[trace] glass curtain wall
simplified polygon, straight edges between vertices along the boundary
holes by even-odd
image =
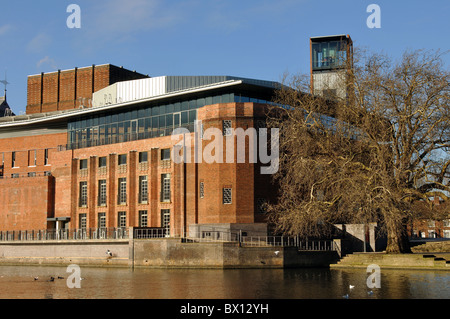
[[[68,149],[73,149],[131,141],[171,135],[173,130],[180,127],[186,128],[192,132],[194,131],[194,122],[197,118],[197,109],[204,106],[212,104],[238,102],[271,103],[269,101],[233,93],[227,93],[225,94],[164,104],[150,104],[126,111],[110,113],[92,116],[88,118],[81,118],[68,123]]]

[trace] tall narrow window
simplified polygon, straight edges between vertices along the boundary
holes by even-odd
[[[107,200],[107,191],[106,180],[99,180],[98,183],[98,206],[106,206]]]
[[[232,188],[223,188],[223,204],[232,204]]]
[[[139,203],[146,204],[148,201],[148,181],[147,176],[139,176]]]
[[[17,166],[15,166],[16,162],[16,152],[12,152],[12,166],[13,168]]]
[[[139,213],[139,227],[148,227],[148,215],[147,210],[140,210]]]
[[[85,228],[86,230],[87,224],[87,218],[85,213],[79,215],[79,228],[84,230]]]
[[[123,228],[125,228],[127,226],[126,223],[126,212],[122,211],[123,212],[118,212],[118,227]]]
[[[200,198],[204,198],[204,182],[200,182],[200,187],[199,191],[200,195]]]
[[[98,213],[98,228],[102,229],[106,228],[106,213],[102,212],[100,213]]]
[[[44,165],[49,165],[49,151],[50,150],[46,149],[44,151]]]
[[[170,202],[171,197],[170,174],[162,174],[161,177],[161,202]]]
[[[170,210],[168,209],[162,209],[161,212],[161,226],[164,230],[164,233],[165,237],[169,237],[170,235]]]
[[[230,120],[223,120],[222,125],[223,132],[223,136],[230,136],[231,134],[232,125],[232,121]]]
[[[88,200],[87,195],[87,183],[86,181],[82,181],[79,185],[79,207],[86,207],[87,205]]]
[[[118,204],[125,205],[127,200],[127,190],[126,192],[127,183],[126,178],[119,178],[118,185]]]

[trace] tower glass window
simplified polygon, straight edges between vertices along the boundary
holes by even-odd
[[[312,67],[313,71],[320,70],[328,70],[333,69],[342,68],[346,67],[347,57],[347,51],[351,45],[351,40],[343,35],[341,36],[333,36],[327,37],[311,38],[311,43]]]

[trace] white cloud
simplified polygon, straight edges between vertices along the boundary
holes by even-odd
[[[50,44],[52,40],[50,36],[44,33],[40,33],[37,35],[28,43],[27,48],[29,51],[37,53],[44,51]]]
[[[57,66],[55,60],[49,57],[50,56],[45,56],[45,57],[38,61],[36,65],[36,66],[39,70],[44,65],[48,65],[53,69],[57,69]]]
[[[6,25],[0,26],[0,36],[6,34],[8,31],[12,29],[12,26],[8,24],[9,25]]]

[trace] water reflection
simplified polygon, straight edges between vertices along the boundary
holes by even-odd
[[[26,266],[0,266],[0,298],[25,299],[73,299],[78,298],[101,299],[105,298],[114,299],[260,299],[339,299],[347,295],[351,298],[366,299],[399,299],[409,299],[414,298],[437,299],[450,298],[450,273],[445,271],[429,271],[381,270],[381,288],[367,288],[366,282],[368,275],[364,269],[250,269],[230,270],[158,269],[93,268],[81,267],[81,275],[85,280],[81,280],[81,288],[68,288],[66,281],[69,274],[64,267]],[[48,281],[52,275],[56,280]],[[350,285],[355,286],[350,290]]]

